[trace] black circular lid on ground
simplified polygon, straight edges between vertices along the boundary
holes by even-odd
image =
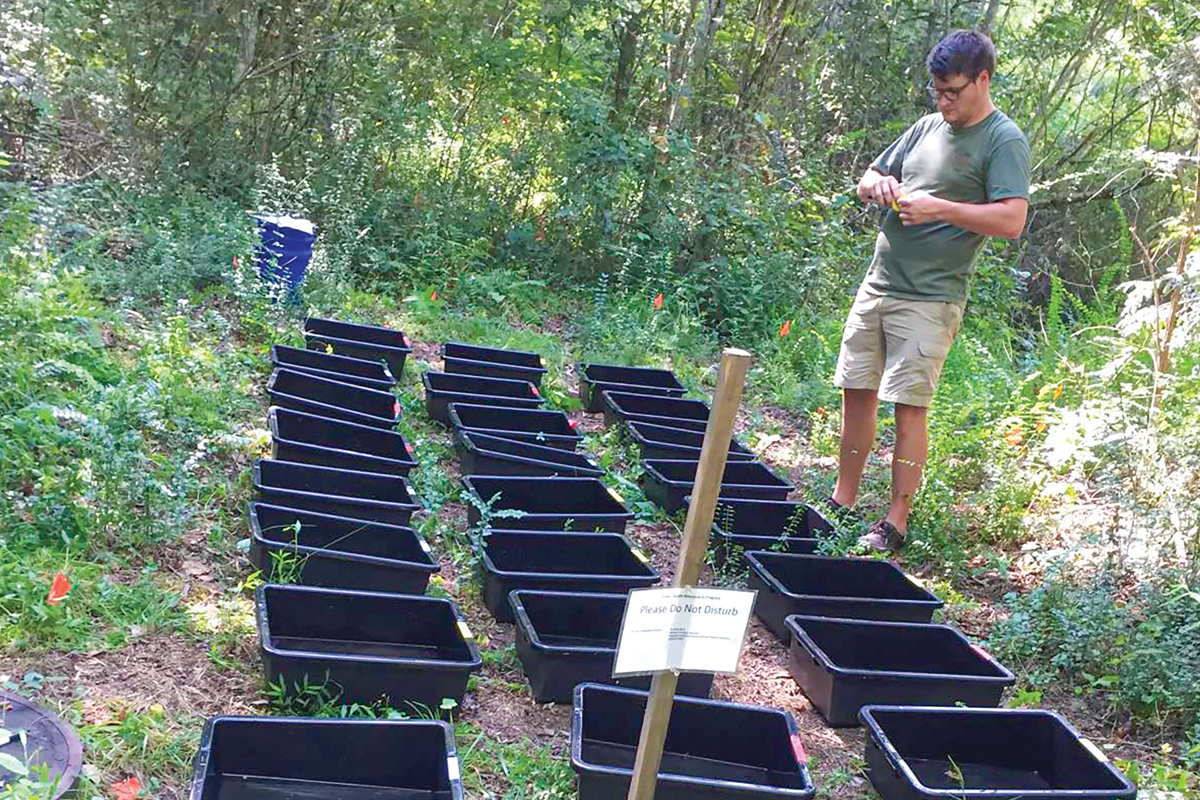
[[[0,689],[0,728],[12,734],[12,740],[0,746],[0,753],[11,755],[23,763],[49,765],[51,779],[60,778],[50,799],[55,800],[60,797],[73,785],[82,767],[82,747],[76,732],[56,716],[16,693]],[[0,766],[0,786],[12,780],[17,776]],[[23,730],[26,734],[26,741],[23,746],[19,734]]]

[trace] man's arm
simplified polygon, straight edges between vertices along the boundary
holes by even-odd
[[[924,191],[916,191],[898,200],[900,221],[906,225],[941,221],[982,235],[1010,239],[1019,238],[1024,228],[1028,209],[1028,201],[1024,198],[1012,197],[990,203],[980,204],[961,203],[938,198]]]

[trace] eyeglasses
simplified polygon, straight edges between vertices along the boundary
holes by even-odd
[[[948,88],[936,88],[931,80],[925,87],[933,101],[939,101],[943,96],[952,102],[956,101],[961,93],[972,84],[976,81],[973,79],[968,81],[961,86]]]

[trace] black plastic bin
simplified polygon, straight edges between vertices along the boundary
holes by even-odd
[[[662,460],[652,459],[642,461],[643,472],[639,480],[647,498],[664,508],[670,515],[685,507],[684,498],[692,492],[699,461],[687,460]],[[783,500],[795,488],[793,484],[782,479],[760,462],[727,461],[719,490],[720,496]]]
[[[417,465],[411,454],[413,449],[400,433],[272,406],[268,413],[268,423],[272,436],[272,458],[278,460],[405,476]]]
[[[446,342],[441,350],[446,373],[453,373],[529,381],[538,387],[547,371],[545,360],[536,353],[473,345],[459,342]]]
[[[331,349],[334,354],[369,360],[385,360],[393,377],[398,381],[402,378],[405,361],[411,350],[411,343],[407,336],[401,332],[380,326],[366,325],[335,320],[311,317],[305,321],[304,332],[307,348],[323,351]]]
[[[784,710],[697,698],[676,697],[668,726],[654,800],[704,800],[805,799],[815,795],[795,720]],[[571,764],[578,775],[579,800],[614,800],[627,796],[648,694],[642,691],[595,684],[583,684],[575,688],[571,740]]]
[[[278,581],[282,576],[275,574],[274,564],[293,572],[292,581],[304,585],[410,594],[424,594],[431,576],[440,569],[428,544],[411,528],[318,513],[312,511],[252,502],[249,507],[251,539],[250,559],[269,581]]]
[[[686,459],[699,460],[705,432],[690,429],[671,427],[646,422],[628,421],[627,428],[631,437],[639,447],[643,458],[648,459]],[[732,439],[727,459],[731,461],[752,461],[758,459],[755,454],[735,439]]]
[[[272,404],[292,410],[387,429],[392,428],[401,417],[401,407],[394,394],[357,385],[324,379],[311,374],[276,368],[268,379],[267,392]]]
[[[947,625],[888,622],[791,615],[784,622],[791,635],[789,671],[800,688],[831,726],[857,726],[860,707],[872,704],[997,707],[1005,688],[1016,682],[1012,673]]]
[[[271,362],[274,366],[300,372],[308,373],[326,379],[355,384],[383,391],[390,391],[397,383],[384,360],[367,360],[282,345],[272,345],[270,352]]]
[[[575,450],[582,437],[575,429],[575,425],[564,412],[538,409],[521,409],[510,407],[460,403],[449,404],[450,425],[456,430],[479,432],[567,450]]]
[[[426,371],[422,377],[425,389],[427,414],[433,419],[448,426],[452,424],[449,414],[449,404],[453,402],[482,405],[537,409],[545,402],[536,387],[528,380],[513,380],[431,371]]]
[[[263,459],[255,463],[252,470],[252,478],[259,499],[270,504],[305,509],[323,513],[396,525],[407,525],[413,513],[422,508],[404,477]]]
[[[705,432],[710,410],[708,404],[701,401],[631,393],[604,391],[603,395],[605,424],[614,425],[622,421],[641,421],[663,426],[694,430]]]
[[[455,434],[455,444],[462,474],[498,476],[505,475],[536,476],[600,477],[603,472],[595,461],[581,453],[475,432],[460,430]]]
[[[823,536],[829,529],[829,525],[815,509],[801,502],[729,497],[720,497],[714,513],[714,532],[743,535],[748,534],[777,538],[785,534],[790,537],[813,538]]]
[[[509,592],[520,589],[578,592],[626,593],[629,589],[647,587],[657,583],[660,577],[643,553],[624,536],[615,534],[578,534],[555,532],[494,531],[474,543],[481,555],[482,589],[484,604],[495,619],[501,622],[514,622],[514,615],[508,599]]]
[[[820,554],[820,539],[815,538],[782,536],[765,536],[734,534],[727,534],[714,527],[710,537],[709,547],[712,565],[716,568],[721,568],[730,560],[741,564],[742,555],[748,551],[767,551],[799,555]]]
[[[687,391],[671,371],[653,368],[581,363],[578,367],[580,398],[585,412],[598,413],[604,410],[602,391],[617,391],[669,397],[680,397]]]
[[[482,667],[480,654],[456,607],[450,600],[420,596],[287,585],[267,584],[256,591],[256,613],[265,678],[271,682],[286,681],[288,692],[297,684],[320,685],[326,681],[339,702],[371,704],[384,698],[388,706],[416,714],[438,714],[442,700],[448,698],[461,704],[470,674]]]
[[[464,476],[463,483],[479,502],[486,505],[499,494],[492,511],[511,510],[525,512],[520,516],[494,517],[492,527],[508,529],[574,531],[585,533],[600,531],[622,533],[634,514],[628,511],[619,495],[596,478],[499,476],[476,476]],[[471,527],[479,524],[480,512],[476,504],[468,501],[468,520]]]
[[[758,591],[754,612],[776,636],[785,641],[790,637],[784,621],[791,614],[842,618],[886,620],[929,623],[934,610],[944,605],[941,600],[909,579],[899,568],[889,562],[864,558],[841,558],[813,555],[794,555],[752,550],[743,556],[750,569],[748,588]]]
[[[605,683],[639,689],[649,689],[651,676],[611,677],[627,596],[619,594],[517,590],[509,593],[508,600],[516,619],[516,652],[527,676],[536,702],[571,703],[574,686],[585,682]],[[713,673],[681,673],[676,694],[708,697],[714,677]]]
[[[256,800],[294,798],[337,798],[341,800],[464,800],[452,727],[444,722],[429,720],[401,720],[323,719],[274,716],[217,716],[206,720],[194,761],[190,800]]]
[[[1057,713],[1045,710],[1011,709],[941,708],[873,705],[859,711],[867,733],[865,749],[869,780],[883,800],[950,800],[954,798],[992,800],[1132,800],[1138,794],[1135,786],[1089,741]]]

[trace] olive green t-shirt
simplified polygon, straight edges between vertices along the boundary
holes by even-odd
[[[1016,197],[1028,199],[1030,178],[1030,146],[1018,126],[1001,111],[996,110],[978,124],[957,130],[938,113],[927,115],[912,126],[871,164],[871,168],[899,179],[905,194],[923,189],[936,197],[958,202],[980,204]],[[943,222],[904,225],[896,212],[889,210],[877,239],[875,254],[863,285],[872,293],[919,300],[940,300],[965,304],[975,256],[986,237]]]

